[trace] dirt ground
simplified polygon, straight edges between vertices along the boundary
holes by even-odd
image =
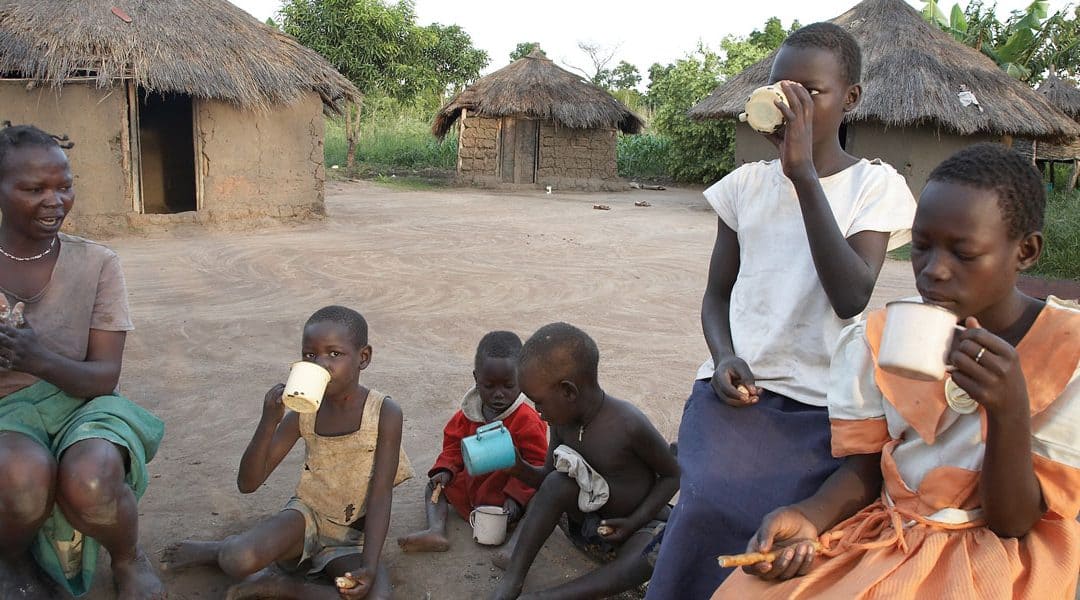
[[[289,363],[298,359],[301,324],[312,311],[335,302],[358,308],[369,320],[374,357],[364,383],[394,396],[405,412],[404,445],[420,476],[396,488],[390,533],[383,554],[399,599],[484,598],[501,574],[490,566],[491,549],[473,544],[467,524],[451,516],[451,551],[443,554],[403,555],[394,539],[423,525],[422,477],[439,450],[441,429],[469,384],[474,344],[490,329],[510,329],[525,337],[541,324],[562,319],[582,327],[596,339],[601,350],[601,380],[609,393],[636,402],[667,437],[673,440],[695,369],[707,353],[697,317],[716,220],[697,190],[635,191],[611,194],[494,193],[455,188],[408,192],[367,183],[329,183],[326,220],[292,227],[278,226],[238,232],[183,229],[106,241],[123,259],[137,331],[129,335],[121,390],[165,419],[168,433],[150,469],[154,481],[140,505],[142,545],[156,559],[169,544],[184,538],[213,539],[235,533],[280,508],[295,488],[302,456],[298,446],[258,492],[242,496],[234,486],[238,461],[259,417],[264,391],[285,377]],[[526,590],[554,585],[592,567],[558,532],[543,549],[526,583]],[[172,599],[220,598],[230,581],[214,569],[198,569],[164,576]],[[905,263],[887,262],[873,303],[914,292],[909,268]],[[112,583],[103,563],[91,600],[112,599]],[[610,205],[611,211],[593,210],[594,202]],[[653,206],[634,207],[643,198]]]

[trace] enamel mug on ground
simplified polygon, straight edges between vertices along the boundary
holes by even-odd
[[[491,506],[485,505],[476,507],[470,514],[469,521],[473,529],[473,537],[477,543],[485,545],[501,545],[505,540],[508,521],[508,515],[502,506]]]
[[[301,361],[293,364],[284,389],[282,400],[285,406],[298,413],[315,413],[321,404],[326,387],[331,378],[329,371],[311,362]]]
[[[947,358],[955,331],[960,328],[957,324],[958,318],[956,314],[941,306],[908,300],[889,302],[886,307],[886,320],[878,356],[878,365],[885,371],[908,378],[927,381],[941,380],[945,378]]]

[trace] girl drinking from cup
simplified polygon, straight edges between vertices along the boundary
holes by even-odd
[[[811,498],[769,513],[748,548],[765,554],[721,585],[713,598],[1073,598],[1080,564],[1080,526],[1076,521],[1080,496],[1080,308],[1052,297],[1044,301],[1023,295],[1015,286],[1018,274],[1035,263],[1043,249],[1042,225],[1045,197],[1040,176],[1027,161],[1002,146],[987,144],[965,148],[935,168],[921,196],[913,226],[912,263],[922,300],[952,311],[966,327],[955,335],[948,354],[949,373],[944,381],[913,380],[881,369],[878,361],[885,318],[881,311],[846,329],[833,358],[829,396],[833,454],[847,460]]]

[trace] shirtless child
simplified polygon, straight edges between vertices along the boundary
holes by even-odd
[[[492,598],[513,599],[520,596],[525,576],[542,545],[565,513],[567,522],[566,533],[578,545],[609,552],[613,559],[594,571],[557,587],[520,597],[573,599],[606,597],[636,587],[650,578],[652,570],[642,552],[658,531],[659,522],[666,518],[667,504],[679,487],[679,468],[668,444],[639,408],[606,394],[598,383],[599,352],[594,341],[582,330],[564,323],[553,323],[538,330],[525,344],[520,355],[519,380],[521,390],[533,401],[542,418],[550,423],[550,442],[544,467],[534,467],[521,460],[513,469],[514,475],[538,489],[512,543],[508,568]],[[571,462],[570,472],[578,471],[576,479],[555,468]]]

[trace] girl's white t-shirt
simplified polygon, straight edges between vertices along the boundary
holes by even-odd
[[[735,354],[747,363],[761,387],[809,405],[825,406],[831,356],[843,327],[863,318],[840,319],[831,307],[814,265],[798,199],[792,182],[783,174],[780,160],[746,163],[704,191],[705,198],[723,222],[737,234],[740,252],[740,269],[730,299],[730,325]],[[878,160],[863,160],[820,181],[837,223],[846,238],[863,231],[890,232],[889,250],[909,242],[916,203],[904,179],[890,166]],[[710,379],[716,369],[711,358],[698,369],[697,379]]]

